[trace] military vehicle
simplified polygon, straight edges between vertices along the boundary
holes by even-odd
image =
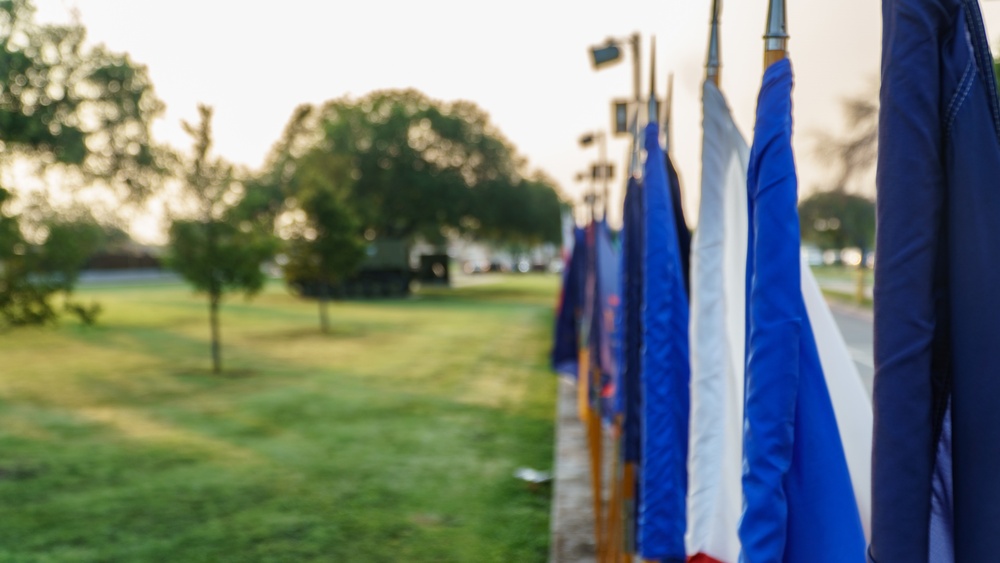
[[[448,284],[448,255],[421,255],[420,260],[421,267],[415,271],[410,265],[408,243],[399,239],[378,239],[369,243],[366,249],[366,255],[357,271],[338,284],[326,285],[326,295],[332,298],[366,298],[406,296],[411,292],[411,281],[418,280],[424,283]],[[293,291],[304,297],[320,297],[324,284],[316,280],[295,279],[288,282]]]

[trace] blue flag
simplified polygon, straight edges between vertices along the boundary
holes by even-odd
[[[797,181],[791,143],[791,101],[792,75],[790,63],[784,59],[771,65],[765,72],[759,100],[748,174],[748,194],[750,213],[750,248],[747,269],[751,289],[747,299],[749,328],[745,402],[743,491],[744,508],[739,527],[743,562],[844,563],[865,561],[865,540],[837,424],[801,289],[799,224],[797,212]]]
[[[875,295],[875,349],[872,559],[880,562],[995,561],[1000,553],[1000,339],[1000,113],[991,55],[978,2],[971,0],[884,0],[881,99],[877,185],[878,226]]]
[[[643,234],[643,197],[641,185],[635,177],[630,175],[627,184],[623,212],[623,225],[621,234],[620,275],[621,306],[617,319],[617,334],[620,345],[618,351],[618,376],[615,386],[615,413],[622,417],[619,460],[634,467],[640,462],[641,448],[641,421],[640,380],[642,340]],[[634,553],[637,539],[636,535],[638,484],[632,479],[631,490],[623,490],[623,512],[625,517],[623,525],[625,552]]]
[[[688,345],[688,326],[689,312],[673,207],[657,123],[650,123],[645,130],[645,146],[647,154],[644,170],[643,188],[645,221],[643,303],[643,340],[641,366],[642,441],[641,464],[639,471],[639,553],[646,559],[683,561],[685,557],[686,500],[690,365]]]
[[[582,314],[582,301],[584,289],[584,266],[586,248],[585,231],[581,228],[575,228],[573,249],[563,273],[562,286],[554,330],[554,342],[551,359],[553,371],[576,379],[578,370],[579,338],[579,325]]]
[[[619,253],[614,244],[610,230],[605,221],[597,221],[595,225],[595,233],[596,279],[594,329],[592,340],[594,347],[591,357],[595,358],[601,374],[600,387],[594,390],[602,416],[609,423],[614,415],[614,385],[618,372],[616,322],[620,305]]]
[[[621,343],[619,362],[619,384],[616,388],[617,405],[616,411],[623,414],[622,458],[627,462],[638,462],[640,458],[640,415],[640,379],[642,342],[643,242],[643,196],[641,186],[634,177],[630,177],[626,191],[623,214],[621,269],[621,287],[622,303],[619,318],[619,332]]]

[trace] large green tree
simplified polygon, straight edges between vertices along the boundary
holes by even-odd
[[[60,166],[71,172],[81,173],[86,181],[107,185],[123,198],[141,198],[157,186],[158,152],[150,137],[150,122],[163,111],[163,104],[155,95],[146,68],[132,61],[128,55],[113,52],[102,46],[85,46],[85,29],[79,24],[60,25],[42,24],[35,21],[35,9],[29,0],[0,0],[0,136],[6,156],[24,156],[44,166]]]
[[[299,185],[298,159],[315,150],[334,156],[346,164],[351,179],[346,200],[355,211],[360,229],[378,236],[409,239],[418,236],[433,242],[441,242],[445,233],[458,231],[492,236],[558,241],[558,199],[553,184],[543,177],[525,178],[525,162],[479,107],[469,102],[442,103],[414,90],[377,91],[358,99],[344,98],[330,101],[318,107],[305,106],[297,109],[269,161],[267,185],[284,189],[284,195],[294,197]]]
[[[184,124],[185,129],[195,142],[192,155],[184,160],[187,195],[197,207],[196,218],[173,221],[169,231],[169,264],[199,291],[208,295],[213,373],[220,373],[222,369],[219,310],[224,294],[228,292],[241,292],[250,297],[261,290],[266,279],[261,265],[273,256],[276,249],[275,241],[270,230],[263,230],[234,211],[235,205],[243,196],[244,187],[236,180],[232,165],[209,155],[212,142],[211,124],[212,110],[205,106],[199,106],[200,120],[198,125]]]
[[[35,22],[35,10],[30,0],[0,0],[0,168],[27,161],[43,170],[57,170],[60,178],[109,187],[121,200],[140,201],[158,185],[164,155],[150,140],[150,122],[162,112],[163,104],[155,97],[146,69],[123,54],[113,52],[102,46],[85,46],[85,30],[80,24],[56,25]],[[97,239],[97,230],[91,219],[50,215],[23,222],[11,204],[16,186],[0,186],[0,315],[9,324],[43,323],[56,317],[51,299],[56,293],[70,293],[80,267]]]
[[[299,166],[299,182],[294,204],[300,211],[300,220],[294,225],[286,246],[287,263],[285,267],[285,277],[290,280],[310,280],[317,285],[321,331],[329,333],[328,303],[330,287],[342,281],[357,269],[365,255],[365,242],[359,233],[357,220],[353,211],[345,201],[345,187],[350,185],[349,170],[341,158],[321,151],[313,151],[302,159]]]

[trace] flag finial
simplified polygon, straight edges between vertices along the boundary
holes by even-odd
[[[712,9],[712,15],[706,67],[706,80],[713,82],[717,87],[720,83],[720,70],[721,64],[720,60],[719,39],[719,18],[721,6],[721,0],[713,0]]]
[[[787,44],[788,38],[786,20],[786,0],[769,0],[769,4],[765,40],[765,68],[787,56]]]

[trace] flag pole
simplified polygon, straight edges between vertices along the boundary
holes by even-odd
[[[774,63],[787,57],[787,46],[788,36],[786,28],[786,0],[769,0],[766,34],[764,38],[765,42],[764,65],[765,69]]]
[[[706,68],[706,80],[712,82],[716,87],[720,87],[721,73],[721,68],[719,42],[719,30],[720,0],[713,0],[712,9],[712,17],[710,27],[710,34],[707,57]]]
[[[651,37],[650,75],[650,90],[648,104],[648,123],[656,123],[659,118],[656,103],[656,70],[655,68],[656,58],[655,35]]]
[[[672,104],[673,92],[673,73],[668,73],[667,87],[661,121],[663,129],[665,144],[664,151],[669,154],[671,147],[671,142],[672,138],[671,131]]]

